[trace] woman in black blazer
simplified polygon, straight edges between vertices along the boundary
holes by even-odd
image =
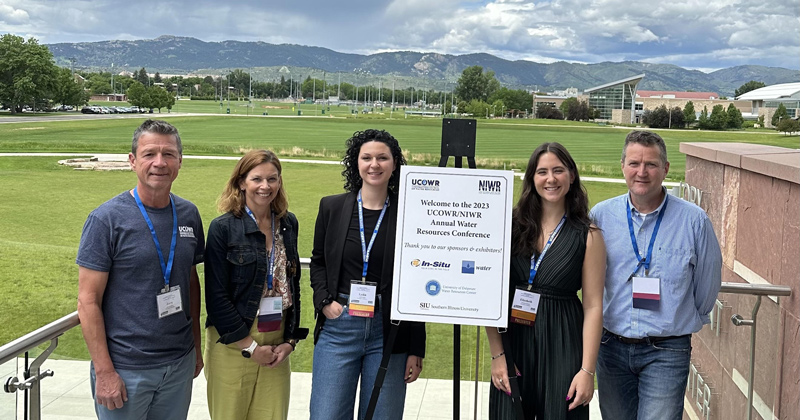
[[[354,134],[347,142],[347,151],[343,161],[346,194],[323,197],[316,222],[311,263],[311,283],[317,320],[314,336],[315,344],[310,411],[312,419],[353,419],[356,387],[361,379],[358,419],[364,418],[391,325],[390,316],[395,235],[397,216],[397,190],[400,166],[406,164],[397,140],[385,131],[368,130]],[[416,380],[421,372],[425,349],[425,324],[414,322],[402,322],[399,328],[374,417],[378,419],[402,419],[406,385]]]

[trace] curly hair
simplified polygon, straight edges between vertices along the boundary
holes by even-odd
[[[546,153],[553,153],[574,177],[565,198],[565,209],[567,216],[567,223],[577,227],[591,227],[591,221],[588,214],[588,195],[580,180],[576,164],[566,149],[560,144],[556,142],[544,143],[535,149],[529,160],[524,176],[522,190],[519,199],[512,212],[512,247],[516,254],[528,257],[533,255],[538,241],[542,232],[541,222],[542,212],[542,199],[536,190],[534,183],[534,178],[540,157]]]
[[[352,137],[346,141],[347,150],[342,160],[343,169],[342,174],[345,181],[344,189],[349,192],[355,192],[362,188],[363,181],[359,173],[358,164],[358,158],[362,144],[372,141],[378,141],[386,144],[389,148],[396,166],[389,181],[388,189],[393,193],[397,193],[399,182],[400,166],[407,164],[398,142],[391,134],[382,130],[368,129],[363,131],[355,132]]]
[[[232,212],[235,216],[240,217],[244,214],[245,200],[245,193],[241,189],[241,183],[252,169],[264,163],[272,163],[278,171],[279,177],[282,173],[282,168],[279,160],[275,153],[269,150],[253,150],[246,153],[237,163],[229,179],[226,184],[218,201],[218,210],[223,213]],[[278,219],[282,218],[288,210],[288,199],[281,176],[281,184],[271,204],[271,209],[276,215]]]

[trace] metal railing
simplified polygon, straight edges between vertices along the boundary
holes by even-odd
[[[744,319],[741,315],[737,314],[732,315],[731,320],[735,326],[748,326],[751,328],[750,349],[749,373],[747,399],[748,403],[748,412],[747,419],[752,420],[754,386],[753,381],[754,381],[755,353],[757,325],[757,316],[761,303],[762,296],[790,296],[792,292],[790,287],[786,286],[765,284],[735,283],[723,282],[719,293],[745,294],[756,296],[756,301],[752,310],[751,319]]]
[[[41,380],[54,374],[51,370],[40,371],[40,367],[58,345],[58,338],[69,330],[79,325],[80,322],[76,311],[0,347],[0,366],[24,353],[26,361],[24,373],[22,381],[16,377],[8,378],[4,385],[4,391],[11,394],[21,390],[25,392],[25,409],[30,415],[30,420],[41,420],[41,391],[40,384]],[[744,319],[738,314],[734,314],[731,319],[735,326],[751,326],[750,359],[750,375],[748,389],[748,420],[752,419],[753,395],[753,384],[757,315],[760,305],[762,296],[791,296],[791,288],[787,286],[724,282],[719,293],[746,294],[756,296],[757,300],[753,308],[751,319]],[[50,343],[47,349],[40,354],[31,364],[27,363],[28,351],[46,342]],[[310,258],[301,258],[301,268],[308,269]]]
[[[47,377],[53,376],[54,372],[50,370],[40,371],[40,367],[53,352],[58,345],[58,338],[71,329],[78,326],[80,322],[77,310],[38,329],[0,347],[0,365],[5,363],[21,355],[25,356],[25,364],[22,380],[15,376],[7,379],[3,386],[4,392],[9,393],[24,392],[24,409],[29,415],[29,420],[41,420],[41,389],[40,382]],[[29,350],[33,349],[46,342],[50,342],[48,348],[41,353],[32,363],[28,363]],[[301,269],[309,268],[310,258],[300,258]]]

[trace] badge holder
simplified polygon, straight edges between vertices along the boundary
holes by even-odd
[[[157,306],[159,319],[163,318],[167,316],[182,312],[182,302],[180,290],[180,286],[173,286],[171,287],[167,285],[156,295],[157,302]]]
[[[638,309],[651,310],[655,311],[659,309],[660,303],[660,279],[651,277],[632,277],[632,294],[633,308]]]
[[[260,302],[257,328],[259,332],[271,332],[279,330],[282,318],[282,314],[283,304],[281,296],[275,296],[273,297],[263,297]]]
[[[531,285],[526,286],[517,286],[512,303],[511,314],[511,321],[518,324],[528,326],[533,326],[537,315],[538,307],[541,295],[538,293],[531,291]]]
[[[351,285],[348,303],[348,314],[351,316],[374,318],[376,295],[377,287],[377,283],[369,282],[362,278],[362,280],[352,280]]]

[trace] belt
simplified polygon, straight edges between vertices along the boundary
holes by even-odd
[[[649,344],[656,343],[668,340],[675,339],[690,337],[692,335],[690,334],[678,336],[672,336],[656,337],[656,336],[640,338],[630,338],[618,335],[604,328],[604,332],[609,334],[616,339],[623,343],[628,344]]]

